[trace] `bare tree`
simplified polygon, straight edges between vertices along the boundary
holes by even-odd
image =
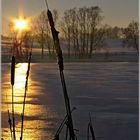
[[[49,30],[48,27],[48,21],[47,12],[46,11],[42,11],[40,15],[34,20],[34,35],[35,35],[37,40],[41,47],[42,51],[41,52],[43,58],[44,54],[45,41],[47,37],[48,31]]]
[[[61,28],[63,32],[65,40],[68,42],[68,58],[70,58],[71,52],[71,17],[70,10],[66,10],[64,13],[63,21],[61,23]]]
[[[112,27],[108,25],[105,26],[107,26],[106,31],[106,37],[110,39],[120,39],[122,36],[122,32],[123,28],[117,26],[113,27]]]
[[[50,28],[48,22],[48,20],[47,11],[43,11],[39,14],[40,15],[35,18],[33,24],[34,22],[34,35],[37,41],[40,45],[42,50],[41,49],[42,59],[44,55],[44,48],[47,47],[49,56],[52,56],[50,55],[54,54],[54,47],[52,41],[51,33],[50,32]],[[56,24],[56,23],[58,19],[58,14],[57,10],[53,10],[54,23]]]
[[[20,31],[17,29],[18,30],[14,29],[15,24],[14,26],[14,23],[11,22],[9,25],[9,38],[10,38],[12,42],[11,53],[13,55],[18,59],[22,60],[22,59],[24,60],[28,58],[28,53],[29,49],[31,46],[33,41],[31,35],[32,37],[31,33],[32,34],[30,30],[27,31],[25,30]]]
[[[86,19],[87,21],[86,16],[87,8],[86,7],[80,8],[79,9],[77,14],[78,14],[77,18],[78,16],[79,30],[80,36],[79,34],[80,40],[79,38],[80,42],[80,51],[81,55],[84,55],[85,53],[85,46],[86,40],[85,42],[86,36]]]
[[[139,53],[139,35],[138,22],[132,21],[128,26],[128,27],[124,29],[123,33],[124,37],[123,46],[127,47],[131,47],[136,49],[137,53]]]
[[[103,42],[103,29],[104,28],[100,29],[100,23],[102,19],[101,13],[101,9],[98,7],[92,7],[86,8],[88,7],[82,7],[84,8],[79,8],[77,11],[77,8],[70,9],[65,11],[64,14],[63,20],[61,25],[62,25],[61,27],[65,36],[65,38],[68,43],[68,58],[70,58],[71,51],[72,52],[74,52],[75,56],[87,56],[91,57],[94,49],[97,49],[100,45],[101,47],[101,42]]]
[[[54,8],[52,12],[53,16],[54,24],[56,24],[58,19],[58,15],[59,15],[57,10],[55,9]]]

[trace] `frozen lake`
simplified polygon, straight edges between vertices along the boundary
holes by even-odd
[[[86,140],[87,132],[87,125],[89,121],[89,111],[91,114],[92,121],[95,132],[96,140],[138,140],[138,63],[134,62],[108,62],[104,63],[101,62],[97,63],[65,63],[65,75],[68,92],[70,98],[71,106],[78,108],[72,114],[74,122],[74,127],[80,131],[76,133],[78,140]],[[58,67],[56,63],[31,63],[31,69],[29,79],[29,83],[26,103],[25,114],[25,121],[24,140],[53,140],[53,137],[60,123],[64,117],[66,113],[64,103],[63,95],[61,86],[59,74]],[[11,113],[11,97],[10,74],[10,63],[3,63],[2,66],[2,135],[4,140],[10,140],[10,133],[9,129],[8,120],[7,109],[10,109]],[[16,126],[16,130],[17,140],[20,136],[20,124],[21,126],[20,118],[21,120],[20,113],[21,114],[25,82],[27,65],[26,63],[18,64],[16,66],[16,78],[14,90],[15,100]]]

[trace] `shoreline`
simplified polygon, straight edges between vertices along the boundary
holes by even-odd
[[[136,53],[126,53],[120,52],[122,53],[114,53],[104,54],[106,53],[102,54],[100,53],[94,54],[93,53],[92,58],[83,57],[81,58],[76,58],[73,56],[72,55],[70,59],[68,59],[67,54],[64,53],[63,56],[64,63],[77,62],[94,62],[92,63],[97,62],[139,62],[139,55]],[[34,63],[57,63],[57,59],[54,57],[49,57],[49,55],[45,54],[43,58],[42,57],[40,54],[34,54],[33,53],[31,62]],[[7,63],[11,62],[11,57],[10,55],[2,54],[1,61],[1,63]],[[21,58],[23,59],[19,59],[18,61],[22,63],[22,62],[26,62],[29,60]]]

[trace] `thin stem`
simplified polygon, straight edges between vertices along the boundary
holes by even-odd
[[[65,80],[64,76],[63,71],[60,71],[61,82],[62,84],[64,95],[65,102],[66,108],[68,119],[68,125],[70,133],[70,135],[72,139],[73,140],[75,140],[75,136],[73,127],[73,123],[70,109],[70,105],[69,98],[67,92]]]
[[[16,140],[15,127],[15,120],[14,107],[14,89],[12,84],[12,114],[13,128],[13,136],[14,140]]]
[[[24,96],[23,107],[21,117],[21,133],[20,140],[24,139],[23,138],[23,134],[24,122],[24,114],[25,110],[26,98],[28,86],[28,81],[30,68],[31,56],[32,55],[30,51],[30,54],[28,62],[28,67],[26,75],[25,89]]]
[[[8,111],[8,121],[10,130],[11,136],[11,140],[13,139],[12,130],[12,124],[10,114],[9,109]]]
[[[7,107],[8,119],[9,127],[11,135],[11,140],[13,139],[12,132],[12,123],[10,113],[8,107],[9,109],[8,104],[7,102]],[[8,101],[7,95],[7,91],[6,94],[6,101]]]
[[[66,115],[60,125],[55,135],[55,137],[60,134],[64,126],[68,120],[68,116]],[[71,113],[77,108],[73,107],[71,111]]]
[[[12,56],[11,70],[11,78],[12,92],[12,115],[13,129],[13,139],[16,140],[15,127],[15,121],[14,108],[14,87],[15,73],[15,58],[16,57]],[[9,118],[9,122],[10,124],[10,120]]]

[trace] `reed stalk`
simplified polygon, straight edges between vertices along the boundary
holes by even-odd
[[[10,113],[8,108],[8,121],[10,130],[11,136],[11,140],[13,139],[12,130],[12,123]]]
[[[10,112],[8,108],[8,104],[7,103],[7,108],[8,118],[8,122],[11,136],[11,140],[13,140],[12,129],[12,122]],[[8,101],[7,94],[6,92],[6,101]]]
[[[68,116],[66,115],[60,125],[57,131],[56,132],[54,140],[58,140],[59,139],[59,135],[61,132],[64,126],[67,122],[68,120]],[[71,113],[77,108],[73,107],[71,111]]]
[[[15,127],[15,120],[14,107],[14,88],[15,74],[15,58],[16,57],[12,56],[11,70],[11,79],[12,93],[12,115],[13,129],[13,139],[16,140]]]
[[[87,140],[89,140],[89,136],[90,138],[89,134],[91,133],[91,136],[92,140],[95,140],[95,136],[94,131],[92,124],[91,117],[89,113],[89,118],[90,120],[88,124],[87,136]]]
[[[71,136],[72,140],[75,140],[75,136],[73,126],[73,122],[71,114],[70,104],[69,99],[67,92],[66,83],[65,84],[65,79],[63,71],[64,70],[63,59],[62,50],[61,50],[59,41],[58,34],[59,33],[55,28],[55,27],[51,11],[49,10],[47,0],[45,0],[47,8],[47,12],[49,23],[51,28],[51,32],[53,37],[54,44],[57,56],[59,68],[61,81],[62,86],[63,90],[64,97],[66,109],[68,118],[68,126],[70,133],[70,138]]]
[[[20,140],[24,139],[23,138],[23,134],[24,122],[24,117],[25,109],[26,99],[28,87],[28,81],[30,69],[31,57],[32,56],[31,51],[29,56],[28,63],[28,67],[27,71],[26,76],[25,89],[24,94],[23,107],[21,117],[21,133]]]

